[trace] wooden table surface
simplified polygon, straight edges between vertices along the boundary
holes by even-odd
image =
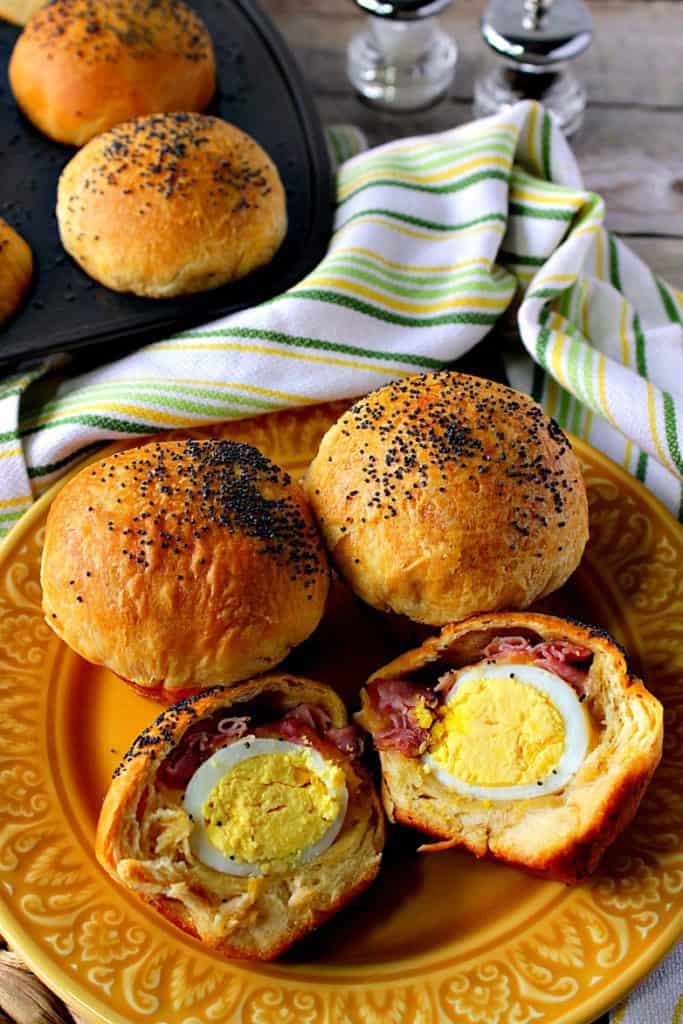
[[[621,234],[655,271],[683,289],[683,3],[679,0],[589,0],[596,35],[591,46],[574,65],[589,90],[589,106],[583,129],[571,140],[588,188],[600,192],[607,204],[607,226]],[[365,19],[352,0],[261,0],[294,51],[311,86],[324,123],[351,122],[362,128],[372,144],[387,141],[396,137],[443,130],[471,119],[474,78],[488,62],[496,60],[480,38],[479,22],[484,0],[456,0],[441,18],[442,25],[456,38],[460,50],[455,81],[447,98],[429,111],[416,114],[386,115],[364,106],[354,95],[345,73],[346,44]]]

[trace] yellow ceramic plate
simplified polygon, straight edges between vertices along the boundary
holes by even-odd
[[[39,564],[43,526],[52,491],[23,519],[0,551],[0,930],[53,989],[98,1020],[120,1023],[201,1024],[232,1022],[243,1024],[524,1024],[538,1020],[554,1024],[584,1024],[613,1003],[650,970],[680,935],[683,912],[683,532],[656,501],[607,459],[577,441],[587,480],[591,507],[591,543],[580,570],[553,606],[607,626],[629,649],[637,667],[666,706],[665,757],[635,821],[592,882],[572,891],[454,851],[418,856],[415,833],[393,831],[380,879],[362,899],[278,964],[256,966],[221,960],[144,908],[105,876],[93,857],[93,841],[98,810],[113,767],[137,733],[159,709],[106,672],[80,661],[45,627],[40,610]],[[338,587],[318,635],[296,654],[294,667],[335,683],[351,701],[363,679],[405,641]],[[339,406],[264,417],[223,430],[223,435],[251,440],[279,462],[302,470]]]

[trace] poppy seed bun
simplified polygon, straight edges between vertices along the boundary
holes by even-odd
[[[64,641],[85,659],[104,666],[156,698],[175,699],[181,691],[233,683],[275,666],[314,630],[322,615],[329,584],[325,555],[303,492],[290,476],[251,446],[229,441],[168,441],[117,453],[85,468],[63,487],[49,509],[40,574],[46,621]]]
[[[328,687],[314,681],[286,675],[268,675],[228,690],[218,688],[167,709],[139,736],[117,770],[102,807],[95,845],[98,860],[113,878],[177,926],[225,956],[271,961],[285,951],[293,942],[323,922],[371,884],[379,869],[385,833],[384,816],[372,782],[362,767],[346,758],[342,759],[350,799],[342,828],[332,845],[316,859],[279,874],[243,878],[217,872],[196,859],[189,845],[190,822],[177,796],[156,784],[157,769],[189,727],[222,708],[237,716],[249,713],[250,701],[271,709],[273,721],[303,702],[328,715],[336,729],[347,725],[347,714],[339,697]]]
[[[113,290],[158,298],[203,291],[242,277],[271,260],[284,238],[287,223],[284,191],[275,165],[259,145],[239,129],[217,118],[183,113],[145,117],[118,126],[90,141],[67,165],[59,178],[57,212],[60,235],[65,249],[91,277]]]
[[[4,220],[0,217],[0,325],[13,315],[23,300],[32,280],[33,268],[33,259],[30,247],[18,233]]]
[[[202,19],[181,0],[53,0],[31,17],[15,45],[9,65],[10,84],[19,107],[40,131],[58,141],[79,146],[118,123],[143,115],[168,111],[202,111],[215,91],[215,62],[210,37]]]
[[[662,753],[663,715],[661,704],[630,671],[624,652],[605,631],[555,616],[517,612],[477,616],[446,628],[438,635],[374,673],[372,679],[409,680],[416,675],[423,684],[429,672],[434,686],[443,670],[470,665],[483,657],[486,646],[496,637],[520,634],[535,641],[566,641],[590,650],[592,659],[581,697],[598,732],[596,742],[566,786],[552,794],[531,799],[483,800],[459,794],[422,769],[420,760],[393,750],[381,750],[383,800],[389,819],[417,828],[443,841],[430,848],[464,847],[476,855],[502,861],[547,878],[575,884],[594,871],[604,851],[632,820]],[[367,693],[362,691],[363,711],[355,717],[371,734],[378,727]],[[491,716],[496,717],[494,701]]]
[[[446,371],[399,380],[383,387],[357,402],[326,434],[308,472],[306,486],[317,520],[337,567],[358,595],[375,608],[401,614],[421,623],[441,625],[480,611],[524,607],[563,584],[579,563],[588,535],[587,499],[579,464],[564,433],[531,399],[501,384]]]

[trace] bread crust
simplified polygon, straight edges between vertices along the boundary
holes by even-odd
[[[54,0],[34,13],[16,42],[9,66],[10,83],[17,102],[28,118],[45,134],[60,142],[81,146],[97,134],[133,117],[169,111],[202,111],[216,90],[215,61],[210,36],[202,18],[182,0],[155,0],[155,4],[137,0]]]
[[[458,795],[431,777],[420,775],[416,761],[396,751],[380,751],[383,803],[389,819],[416,828],[437,839],[436,844],[425,844],[424,850],[462,847],[477,855],[516,866],[540,877],[576,884],[594,872],[605,850],[631,821],[662,755],[662,706],[630,669],[623,649],[603,630],[568,619],[528,612],[480,614],[458,624],[449,625],[418,648],[407,652],[373,674],[371,679],[388,678],[406,679],[430,666],[458,667],[477,660],[487,643],[497,635],[520,633],[544,640],[566,640],[592,650],[593,660],[588,679],[588,704],[593,718],[604,717],[597,744],[575,776],[560,793],[524,801],[483,802]],[[363,710],[355,717],[371,734],[378,724],[365,690],[362,694]]]
[[[154,697],[168,701],[185,691],[233,683],[272,668],[315,629],[322,617],[330,582],[324,551],[303,491],[291,477],[251,446],[228,441],[159,441],[112,455],[83,469],[59,492],[48,512],[41,569],[44,614],[50,627],[83,658],[106,667]]]
[[[561,586],[576,568],[588,539],[588,507],[580,466],[565,435],[530,398],[496,382],[447,371],[410,377],[387,385],[358,401],[325,435],[307,474],[306,485],[316,517],[337,567],[356,593],[370,605],[431,625],[443,625],[481,611],[524,607]]]
[[[30,286],[33,274],[33,259],[31,249],[25,241],[4,219],[0,218],[0,325],[10,318],[21,305]]]
[[[191,113],[170,113],[129,120],[92,139],[66,166],[58,181],[57,217],[63,247],[89,275],[110,289],[155,299],[208,290],[236,280],[270,262],[285,237],[287,222],[285,193],[275,164],[253,138],[222,119]]]
[[[222,875],[194,864],[178,876],[194,890],[189,902],[179,898],[176,877],[174,895],[164,892],[164,873],[169,876],[170,866],[162,864],[158,884],[150,883],[150,865],[139,845],[140,822],[151,809],[155,811],[154,782],[158,766],[192,723],[220,708],[231,708],[238,716],[243,706],[256,698],[272,706],[274,719],[302,702],[324,710],[337,728],[349,722],[342,701],[329,687],[315,681],[282,674],[273,674],[248,681],[232,689],[216,688],[168,708],[135,740],[116,772],[102,806],[96,834],[95,855],[107,872],[173,924],[225,956],[269,961],[281,955],[295,941],[318,926],[368,887],[378,872],[385,835],[384,816],[372,783],[363,769],[344,761],[350,793],[349,811],[339,837],[321,857],[284,875],[250,879]],[[233,915],[237,921],[223,920],[216,926],[222,904],[210,898],[211,875],[216,886],[225,886],[233,902],[243,900]],[[211,913],[197,913],[202,890]]]

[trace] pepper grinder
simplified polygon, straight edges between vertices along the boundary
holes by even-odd
[[[439,25],[437,15],[449,5],[452,0],[353,0],[369,17],[365,27],[351,39],[347,53],[347,74],[358,94],[367,103],[382,110],[407,112],[428,108],[444,96],[453,80],[457,58],[457,44]]]
[[[582,0],[492,0],[482,16],[481,29],[485,41],[494,52],[502,58],[502,62],[478,78],[474,90],[474,110],[476,117],[493,114],[523,99],[534,99],[543,103],[566,135],[576,132],[582,124],[586,105],[586,90],[569,67],[569,63],[586,49],[591,42],[593,31],[591,16]]]

